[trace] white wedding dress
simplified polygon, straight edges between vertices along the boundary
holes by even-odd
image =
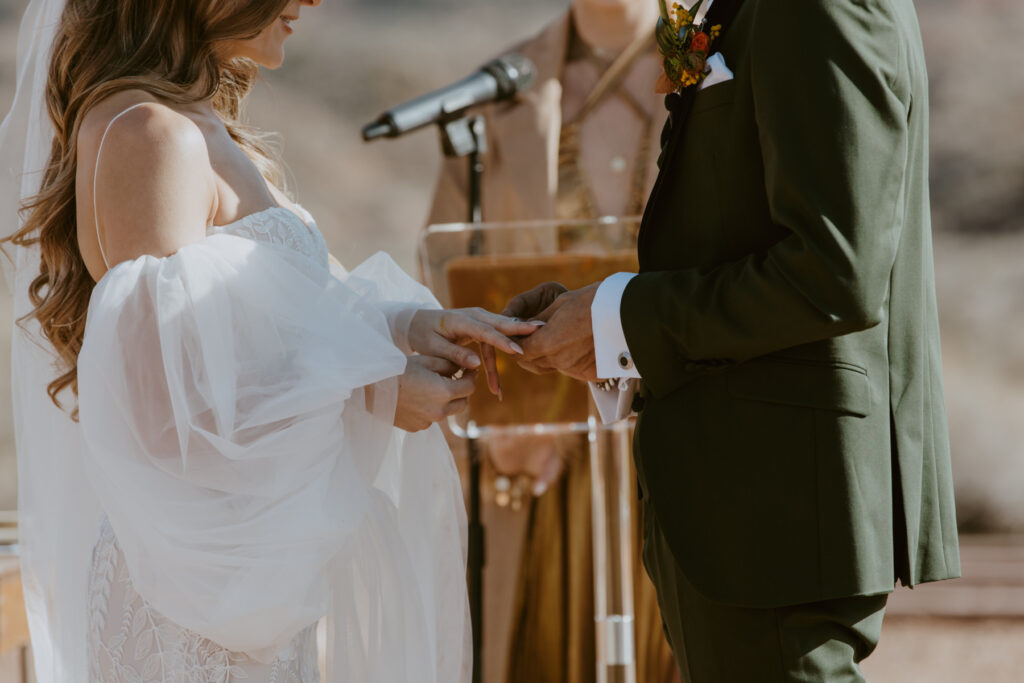
[[[90,683],[229,683],[310,683],[320,680],[315,621],[330,610],[334,681],[464,681],[469,669],[461,501],[456,473],[438,430],[408,436],[383,422],[392,411],[385,383],[404,368],[403,321],[415,306],[431,305],[431,297],[381,254],[351,273],[329,267],[327,247],[311,216],[275,207],[209,230],[207,239],[165,259],[146,257],[116,265],[98,284],[91,300],[86,338],[79,360],[81,422],[89,473],[104,509],[88,575],[88,658]],[[367,406],[360,387],[377,382],[377,394]]]
[[[311,683],[320,679],[315,624],[307,626],[267,665],[242,654],[233,652],[169,620],[135,591],[122,551],[108,519],[104,515],[93,551],[89,577],[89,678],[97,683],[222,683],[244,680],[248,683]],[[208,233],[233,235],[283,246],[305,256],[324,269],[328,268],[328,249],[309,212],[304,212],[302,220],[285,208],[273,208],[246,217],[232,224],[212,227]]]

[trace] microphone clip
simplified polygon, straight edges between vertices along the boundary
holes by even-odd
[[[486,129],[484,117],[480,115],[476,115],[438,122],[443,151],[446,157],[458,158],[487,153]]]

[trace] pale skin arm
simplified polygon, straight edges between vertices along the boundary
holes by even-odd
[[[143,104],[120,117],[110,128],[104,143],[99,166],[94,166],[100,139],[109,120],[87,121],[80,144],[80,176],[92,167],[96,169],[96,196],[92,197],[92,185],[83,178],[78,184],[79,203],[92,208],[94,201],[99,225],[94,227],[91,211],[79,211],[79,244],[91,274],[96,280],[107,270],[100,255],[99,237],[110,266],[145,255],[167,257],[186,245],[202,240],[216,201],[216,190],[204,139],[198,127],[187,118],[158,103]]]

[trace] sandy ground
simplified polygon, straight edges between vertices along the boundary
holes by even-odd
[[[882,639],[874,654],[862,664],[862,669],[869,683],[1021,683],[1024,679],[1024,619],[964,619],[900,617],[889,617],[884,621]]]

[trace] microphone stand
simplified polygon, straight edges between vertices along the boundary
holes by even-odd
[[[468,157],[469,179],[469,209],[468,222],[473,223],[482,223],[482,208],[481,203],[483,166],[480,155],[487,151],[484,116],[477,115],[444,121],[438,123],[441,136],[443,150],[446,157],[453,158]],[[479,253],[479,243],[475,251]]]
[[[483,583],[483,568],[485,564],[485,530],[481,520],[480,488],[481,484],[481,460],[478,441],[479,431],[471,419],[466,430],[469,469],[468,542],[467,578],[471,620],[473,657],[472,683],[482,683]],[[455,158],[466,157],[468,164],[469,193],[468,198],[468,223],[473,224],[482,223],[482,181],[484,166],[480,156],[487,151],[485,120],[481,115],[438,122],[445,157]],[[477,229],[472,231],[470,238],[469,253],[475,256],[481,252],[484,231]]]

